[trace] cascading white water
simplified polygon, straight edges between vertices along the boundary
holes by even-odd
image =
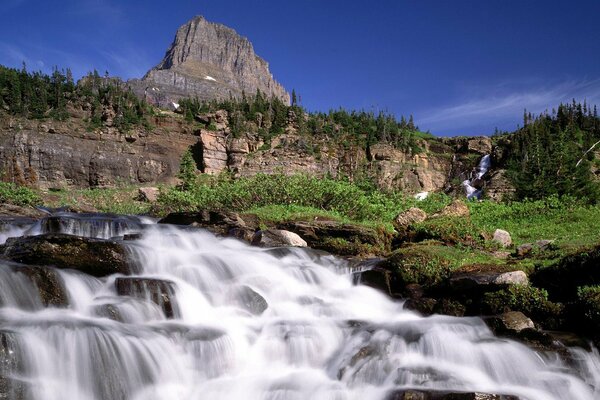
[[[38,291],[7,263],[0,270],[0,388],[6,395],[1,398],[106,400],[285,399],[384,399],[389,391],[398,388],[423,388],[510,394],[531,400],[591,400],[600,397],[600,358],[597,354],[574,349],[570,366],[555,355],[538,353],[516,342],[496,338],[479,318],[421,317],[369,287],[354,285],[346,261],[305,249],[260,249],[233,239],[220,239],[205,231],[155,225],[143,227],[142,239],[123,242],[141,274],[121,281],[130,284],[143,281],[129,296],[120,295],[116,275],[100,279],[72,271],[58,271],[69,300],[68,308],[44,308]],[[152,289],[170,297],[174,318],[166,318],[165,297],[152,297]],[[148,293],[140,295],[139,288],[147,288]],[[11,383],[3,388],[3,376]]]
[[[467,199],[480,199],[483,193],[483,189],[478,189],[476,186],[477,181],[480,181],[487,172],[491,166],[491,159],[490,155],[484,155],[481,159],[472,177],[462,182],[463,189],[464,188]]]

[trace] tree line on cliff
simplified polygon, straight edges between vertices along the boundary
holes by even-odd
[[[95,70],[84,77],[76,84],[70,69],[60,70],[55,67],[50,75],[42,72],[29,72],[24,63],[22,69],[8,68],[0,65],[0,108],[11,115],[32,119],[43,119],[66,120],[69,116],[68,106],[80,107],[89,112],[90,116],[88,122],[91,128],[100,127],[107,114],[105,110],[109,108],[114,115],[111,125],[117,128],[126,129],[134,125],[145,123],[145,116],[149,113],[151,108],[142,100],[138,99],[119,78],[109,78],[107,74],[103,77]]]
[[[496,141],[506,154],[503,160],[509,178],[515,187],[517,199],[536,199],[554,195],[573,195],[593,203],[600,199],[600,187],[596,173],[600,168],[600,158],[595,156],[600,150],[600,122],[596,106],[574,102],[567,104],[560,104],[557,109],[535,116],[525,111],[523,126],[514,132],[501,135]],[[292,129],[296,134],[332,141],[347,147],[359,147],[368,150],[374,143],[385,142],[412,154],[422,151],[419,145],[422,140],[436,140],[432,135],[419,131],[411,116],[398,118],[387,112],[332,110],[325,112],[309,112],[298,104],[296,93],[292,92],[292,101],[289,105],[276,98],[270,98],[258,91],[253,95],[243,94],[241,98],[233,98],[203,102],[195,98],[181,99],[179,112],[192,124],[197,115],[222,109],[227,110],[232,136],[239,136],[253,128],[266,144],[273,138]],[[150,117],[155,115],[155,110],[142,99],[137,98],[124,81],[93,71],[75,83],[71,71],[54,68],[51,74],[28,71],[25,65],[20,69],[0,67],[0,113],[31,119],[47,119],[64,120],[70,117],[70,106],[86,110],[86,122],[91,129],[104,125],[108,114],[111,119],[111,125],[123,131],[140,124],[150,128]]]

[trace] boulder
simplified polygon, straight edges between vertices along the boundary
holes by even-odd
[[[179,316],[178,308],[175,297],[174,283],[166,280],[135,277],[120,277],[115,280],[115,288],[118,295],[134,297],[151,301],[160,307],[167,318],[174,318]]]
[[[501,229],[496,229],[493,236],[493,241],[498,243],[504,248],[508,247],[512,245],[512,239],[509,232],[506,231]]]
[[[533,250],[533,245],[529,243],[524,244],[520,245],[516,248],[515,252],[518,257],[525,257],[529,255]]]
[[[469,217],[470,213],[469,209],[465,202],[459,199],[455,199],[449,205],[445,206],[442,210],[435,214],[431,217]]]
[[[496,285],[529,285],[529,280],[527,275],[524,271],[518,270],[509,272],[501,273],[493,279],[492,283]]]
[[[160,193],[160,192],[159,188],[155,187],[142,187],[138,189],[138,196],[141,201],[152,202],[152,203],[156,202]]]
[[[286,230],[272,229],[265,230],[256,230],[250,244],[257,246],[272,247],[283,247],[288,246],[303,247],[307,247],[307,242],[297,234]]]
[[[412,207],[407,210],[400,213],[394,218],[393,224],[396,230],[400,232],[404,230],[413,224],[425,221],[427,219],[427,215],[424,211],[416,207]]]
[[[523,271],[497,272],[456,272],[451,275],[448,284],[450,291],[456,293],[466,292],[474,290],[481,291],[487,291],[496,290],[513,285],[525,285],[529,284],[528,277]]]
[[[98,277],[102,277],[117,273],[127,275],[132,272],[132,267],[129,263],[126,250],[121,244],[115,241],[87,238],[63,234],[43,234],[43,235],[14,238],[8,238],[4,248],[4,256],[9,259],[21,263],[35,265],[51,265],[61,269],[74,269]]]
[[[503,334],[508,332],[513,333],[520,332],[525,329],[535,329],[535,325],[531,319],[521,312],[517,311],[510,311],[499,315],[491,317],[487,317],[485,321],[495,333]]]
[[[236,290],[234,294],[238,304],[243,308],[252,314],[256,315],[260,315],[268,308],[268,304],[264,297],[248,286],[244,285]]]

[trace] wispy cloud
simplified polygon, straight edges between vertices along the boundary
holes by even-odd
[[[0,63],[4,64],[9,65],[17,66],[24,62],[28,65],[32,64],[30,56],[29,58],[20,47],[11,44],[0,42]]]
[[[78,0],[73,2],[73,7],[70,8],[70,12],[78,15],[93,16],[104,21],[104,22],[109,21],[113,23],[125,21],[125,14],[122,8],[109,0]]]
[[[417,121],[421,127],[436,132],[444,131],[449,132],[476,127],[486,127],[490,131],[496,126],[501,127],[512,121],[512,127],[516,127],[520,120],[524,109],[534,113],[539,113],[557,106],[560,102],[568,102],[574,98],[580,101],[587,100],[588,103],[600,103],[600,79],[592,80],[570,80],[551,85],[545,85],[520,89],[512,88],[505,82],[492,86],[479,88],[476,92],[481,93],[478,97],[470,87],[470,96],[474,97],[438,108],[420,112]]]
[[[107,61],[107,65],[111,66],[111,74],[119,75],[124,78],[140,78],[150,69],[151,65],[146,54],[138,50],[133,46],[126,45],[119,48],[99,52]]]

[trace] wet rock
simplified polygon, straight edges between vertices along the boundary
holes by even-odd
[[[525,329],[535,329],[535,325],[531,319],[521,312],[517,311],[511,311],[495,316],[485,318],[486,322],[494,332],[498,333],[515,332],[519,332]]]
[[[40,228],[43,233],[61,233],[80,236],[96,238],[108,238],[120,236],[127,232],[141,229],[142,225],[139,219],[135,217],[100,213],[83,213],[79,214],[66,212],[48,216],[40,222]]]
[[[400,232],[404,230],[413,224],[425,221],[427,219],[427,215],[424,211],[416,207],[412,207],[405,211],[398,214],[394,219],[393,224],[396,230]]]
[[[94,310],[96,315],[110,319],[118,322],[122,322],[124,321],[117,307],[113,304],[101,304],[103,305],[96,306]]]
[[[47,307],[67,307],[69,303],[67,293],[64,287],[64,284],[60,276],[55,269],[41,266],[18,266],[14,270],[27,276],[38,290],[42,304]]]
[[[489,394],[477,392],[451,392],[427,390],[400,389],[389,393],[385,400],[519,400],[517,397],[508,395],[493,394]]]
[[[244,285],[237,289],[235,294],[238,304],[251,313],[255,315],[260,315],[268,308],[268,304],[266,300],[258,293],[248,286]]]
[[[23,365],[19,355],[20,351],[16,333],[2,331],[0,334],[0,399],[23,400],[26,398],[26,383],[13,377],[22,372]]]
[[[138,189],[138,196],[141,201],[152,202],[152,203],[157,201],[159,196],[160,192],[159,188],[155,187],[142,187]]]
[[[117,273],[128,275],[132,272],[132,267],[128,264],[127,252],[118,242],[106,240],[87,238],[63,234],[42,234],[44,235],[13,238],[9,238],[6,243],[4,251],[4,256],[11,260],[21,263],[33,265],[51,265],[61,269],[74,269],[98,277],[106,276]]]
[[[512,240],[509,232],[506,231],[501,229],[496,229],[493,236],[493,241],[496,242],[505,248],[511,246],[512,242]]]
[[[126,277],[115,279],[115,287],[118,295],[127,296],[148,300],[154,303],[160,307],[167,318],[174,318],[179,316],[178,308],[175,297],[174,283],[166,280],[134,277]]]
[[[251,241],[252,245],[258,246],[271,247],[293,246],[298,247],[307,247],[307,242],[297,234],[286,230],[272,229],[265,230],[259,230],[255,232]]]
[[[417,284],[408,284],[404,289],[404,290],[406,297],[413,299],[419,299],[423,297],[425,293],[424,289],[421,285]]]
[[[379,267],[375,267],[369,270],[359,273],[360,278],[359,279],[360,283],[379,290],[394,298],[398,298],[402,297],[403,285],[399,282],[397,280],[394,274],[388,269]]]
[[[126,241],[140,240],[143,236],[142,233],[130,233],[132,234],[127,234],[123,235],[123,240]]]
[[[438,302],[436,299],[425,297],[417,299],[410,299],[405,302],[404,307],[410,310],[416,311],[424,315],[429,315],[434,314],[436,306]]]
[[[204,228],[220,236],[226,236],[235,237],[249,241],[251,240],[254,234],[254,229],[247,226],[245,221],[236,213],[204,210],[197,212],[181,212],[171,213],[157,222],[160,224],[189,225]]]
[[[458,301],[451,299],[440,299],[436,304],[433,309],[433,313],[453,316],[460,317],[464,316],[466,312],[466,307]]]

